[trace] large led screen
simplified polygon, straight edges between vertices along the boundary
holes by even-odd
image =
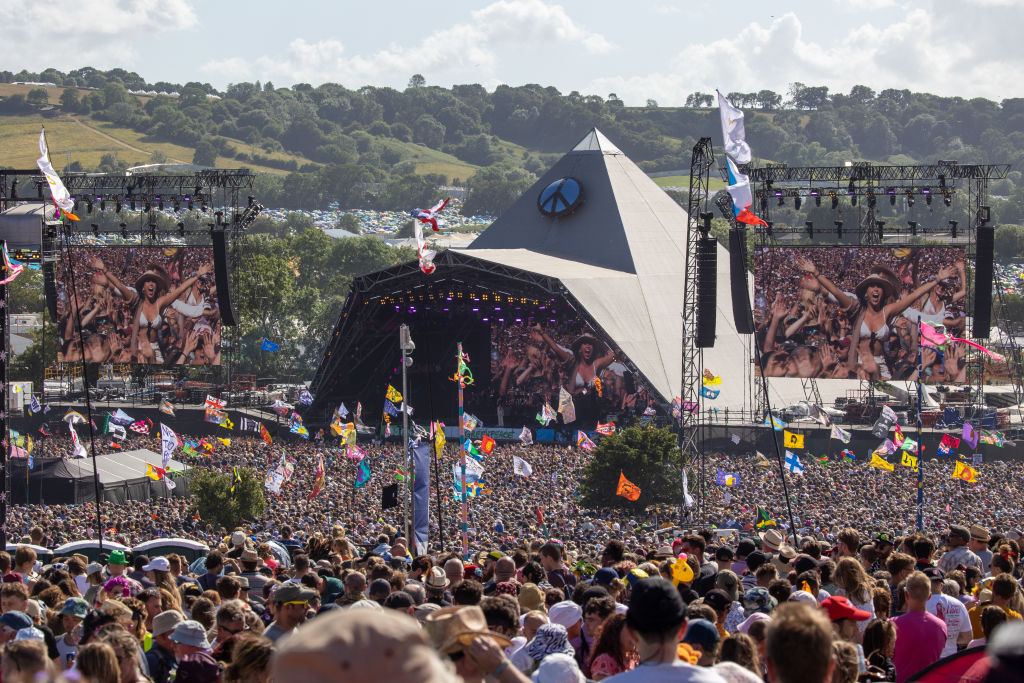
[[[491,394],[505,424],[536,424],[534,418],[545,402],[557,411],[561,386],[572,396],[576,419],[570,426],[590,425],[614,415],[628,419],[641,416],[650,403],[649,393],[639,377],[630,371],[624,362],[624,354],[609,339],[577,323],[525,320],[517,322],[495,322],[491,324]]]
[[[57,268],[58,361],[80,361],[83,353],[87,362],[168,365],[219,365],[221,358],[221,325],[214,271],[213,250],[207,247],[166,248],[152,247],[72,247]]]
[[[967,285],[964,249],[941,247],[878,247],[765,247],[756,252],[754,264],[756,341],[762,354],[764,374],[777,377],[826,378],[873,380],[917,380],[918,320],[945,330],[952,337],[965,337]],[[923,382],[958,383],[968,379],[968,349],[967,345],[953,342],[942,349],[923,347]]]

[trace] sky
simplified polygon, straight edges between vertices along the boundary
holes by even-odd
[[[1024,25],[1024,0],[819,0],[811,2],[660,0],[523,0],[418,2],[207,0],[0,0],[0,69],[39,71],[52,66],[64,71],[85,66],[134,70],[149,82],[208,82],[220,90],[235,82],[271,80],[276,87],[334,82],[353,89],[365,85],[405,88],[412,74],[422,74],[430,86],[477,82],[492,90],[496,85],[535,83],[585,95],[616,95],[628,105],[642,105],[651,98],[663,106],[681,105],[691,92],[773,90],[784,95],[793,81],[847,93],[854,84],[997,100],[1024,96],[1024,51],[1018,49],[1020,27]]]

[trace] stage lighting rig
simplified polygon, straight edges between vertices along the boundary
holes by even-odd
[[[119,226],[121,231],[121,235],[123,239],[127,240],[128,236],[127,227],[126,223],[123,222],[119,224]]]
[[[90,214],[93,212],[93,202],[91,198],[86,198],[87,213]]]
[[[810,195],[814,198],[815,205],[820,207],[821,203],[821,196],[819,191],[815,189],[811,189]]]
[[[884,227],[886,222],[883,220],[877,220],[875,222],[877,230],[877,236],[880,241],[884,239]]]
[[[836,229],[837,237],[842,238],[843,232],[844,221],[841,220],[837,221],[833,221]]]
[[[949,220],[949,224],[951,231],[951,238],[956,239],[958,235],[958,221],[954,220]]]
[[[892,187],[887,188],[887,193],[889,196],[889,200],[890,206],[894,206],[896,202],[896,190]]]
[[[951,206],[951,196],[948,190],[942,190],[943,197],[943,201],[946,207]]]
[[[814,230],[813,221],[805,221],[805,227],[808,237],[813,240],[814,236]]]
[[[839,201],[836,192],[830,191],[829,195],[831,199],[831,208],[835,211],[838,207]]]
[[[912,220],[907,222],[911,230],[911,234],[916,237],[918,230],[918,222]]]
[[[912,208],[915,203],[915,198],[912,190],[907,189],[906,193],[906,200],[908,208]]]
[[[796,210],[800,210],[802,203],[802,199],[800,195],[795,191],[793,192],[794,202],[794,207]]]
[[[990,207],[986,205],[983,205],[978,208],[976,216],[977,221],[979,226],[984,226],[990,221],[991,217],[990,211]]]
[[[932,202],[932,193],[930,188],[923,188],[922,193],[925,197],[926,205],[931,206]]]

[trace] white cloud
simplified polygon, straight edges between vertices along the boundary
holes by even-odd
[[[659,5],[655,7],[655,11],[657,14],[666,15],[680,14],[682,11],[681,7],[670,5]]]
[[[806,35],[802,20],[792,11],[765,24],[751,23],[734,34],[708,43],[691,44],[678,53],[663,71],[635,75],[603,77],[592,80],[583,91],[591,93],[615,92],[629,104],[638,104],[650,97],[664,104],[681,104],[688,93],[696,91],[749,91],[768,89],[785,94],[791,82],[829,86],[831,90],[844,92],[857,83],[877,89],[894,88],[967,97],[985,97],[997,100],[1018,95],[1017,85],[1024,77],[1024,56],[1018,51],[993,49],[993,45],[1015,45],[1020,26],[1024,24],[1024,4],[1004,4],[999,0],[968,0],[980,6],[968,12],[951,0],[938,0],[930,10],[907,8],[872,16],[877,22],[865,20],[831,40]]]
[[[202,71],[229,80],[273,79],[290,83],[302,81],[318,84],[327,81],[341,82],[351,86],[403,81],[414,73],[420,73],[435,81],[448,74],[474,74],[473,81],[479,82],[493,76],[498,59],[493,47],[498,45],[547,46],[554,44],[579,45],[592,54],[605,53],[615,48],[603,35],[588,30],[573,20],[562,7],[537,0],[499,0],[484,8],[473,12],[469,22],[459,23],[431,34],[416,44],[394,44],[368,55],[347,55],[341,42],[334,40],[311,42],[298,38],[289,43],[286,53],[261,56],[253,60],[228,59],[208,62],[201,67]]]
[[[98,67],[114,67],[131,68],[139,53],[136,45],[162,33],[193,28],[198,24],[198,18],[189,0],[127,0],[117,3],[101,0],[51,0],[44,2],[29,0],[6,0],[1,3],[4,39],[0,41],[0,61],[8,65],[20,64],[26,60],[26,45],[37,51],[31,60],[36,64],[42,52],[46,54],[45,66],[31,69],[36,70],[51,66],[62,69],[78,68],[88,64]]]

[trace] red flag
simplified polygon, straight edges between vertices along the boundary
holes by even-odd
[[[740,211],[736,216],[736,220],[750,225],[761,225],[768,227],[767,223],[763,220],[755,215],[747,208]]]
[[[612,434],[616,432],[616,427],[614,423],[602,423],[598,422],[595,431],[603,435],[607,436]]]
[[[496,444],[495,440],[490,437],[486,435],[482,436],[480,448],[487,454],[491,454]]]
[[[948,434],[944,434],[941,440],[941,443],[951,449],[955,449],[959,446],[960,438],[952,436]]]
[[[544,525],[544,520],[543,511],[539,505],[535,507],[535,513],[537,521],[539,525]]]
[[[307,498],[307,500],[311,500],[319,495],[323,490],[325,482],[325,475],[322,456],[318,456],[315,479],[312,491]]]
[[[264,441],[269,445],[273,442],[269,432],[262,423],[259,426],[259,432]]]

